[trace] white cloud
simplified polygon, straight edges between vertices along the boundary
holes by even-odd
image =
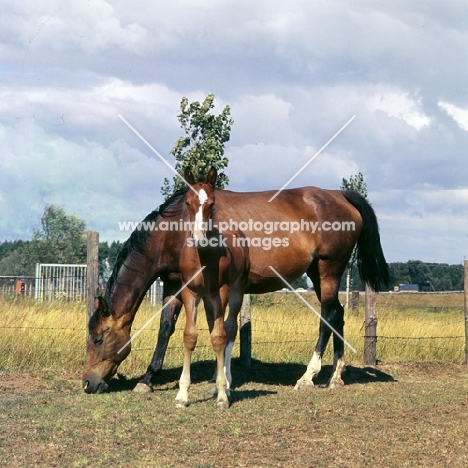
[[[34,87],[19,85],[0,86],[0,120],[14,132],[22,132],[22,128],[29,128],[30,123],[40,127],[50,135],[50,139],[66,138],[80,143],[83,139],[100,141],[104,145],[125,135],[130,136],[135,144],[136,139],[117,116],[120,114],[139,129],[148,139],[153,138],[154,145],[167,155],[171,143],[166,141],[167,135],[173,136],[178,129],[177,115],[181,97],[179,93],[159,83],[137,85],[126,81],[114,78],[100,78],[98,82],[85,85],[81,88],[55,87],[47,85]]]
[[[393,87],[384,87],[373,91],[371,95],[367,98],[366,105],[371,112],[381,111],[390,117],[393,117],[402,120],[419,131],[430,124],[431,120],[423,111],[421,98],[415,93],[412,94],[406,91]]]
[[[457,124],[463,131],[468,131],[468,109],[459,107],[448,102],[442,101],[438,102],[439,107],[445,111]]]
[[[426,189],[428,190],[387,190],[370,193],[370,198],[378,216],[383,247],[389,261],[406,261],[410,259],[417,259],[432,262],[442,262],[452,264],[459,264],[468,253],[466,248],[468,237],[468,189],[452,190]]]
[[[77,0],[64,2],[48,1],[30,3],[7,1],[2,6],[3,31],[14,35],[19,48],[23,49],[24,53],[23,59],[37,50],[46,49],[58,51],[63,51],[70,48],[77,48],[86,53],[96,53],[112,47],[118,47],[132,53],[142,53],[147,49],[148,37],[148,31],[142,26],[134,22],[129,22],[124,18],[120,19],[118,13],[113,6],[103,0],[96,0],[91,4]]]

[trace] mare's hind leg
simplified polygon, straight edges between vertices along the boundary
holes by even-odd
[[[322,358],[331,335],[333,332],[334,356],[334,364],[332,377],[328,384],[328,388],[335,388],[343,385],[341,374],[345,365],[343,356],[344,352],[343,332],[344,326],[344,311],[338,299],[338,290],[341,273],[322,277],[320,283],[318,277],[318,269],[312,269],[313,265],[308,273],[314,283],[318,298],[321,300],[321,318],[319,329],[319,337],[312,357],[303,376],[297,382],[295,388],[297,390],[313,386],[313,379],[320,372]],[[324,261],[319,261],[318,267],[325,269]]]
[[[326,386],[331,389],[341,387],[344,385],[341,375],[345,368],[344,351],[344,310],[337,297],[336,299],[334,309],[332,312],[333,319],[331,322],[334,328],[337,333],[333,332],[333,341],[334,355],[332,376]]]

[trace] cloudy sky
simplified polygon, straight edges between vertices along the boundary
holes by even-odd
[[[467,1],[340,0],[234,0],[111,1],[57,0],[2,0],[0,7],[0,240],[29,239],[39,224],[45,205],[55,204],[86,221],[88,228],[99,231],[101,240],[124,240],[130,234],[118,231],[118,221],[138,221],[163,201],[160,192],[164,177],[173,178],[170,169],[118,118],[121,114],[171,163],[175,163],[168,155],[176,139],[183,134],[177,119],[181,97],[202,101],[208,93],[214,93],[218,111],[229,104],[234,123],[226,152],[231,191],[278,189],[353,116],[357,118],[291,183],[291,187],[307,185],[338,189],[343,178],[362,171],[368,186],[370,199],[379,218],[383,246],[388,262],[414,260],[460,264],[468,253],[468,5]]]

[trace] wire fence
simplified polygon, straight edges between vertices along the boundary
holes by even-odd
[[[418,296],[391,298],[379,294],[377,302],[377,360],[383,362],[406,361],[463,361],[465,349],[463,294],[439,296],[437,301],[422,292]],[[3,320],[0,320],[0,369],[53,367],[57,361],[64,367],[80,368],[84,360],[86,336],[86,315],[85,304],[78,302],[73,305],[58,303],[42,304],[27,298],[13,299],[2,299]],[[251,313],[252,339],[252,354],[255,359],[277,362],[283,360],[306,363],[310,358],[318,336],[319,319],[291,296],[273,294],[270,302],[253,304]],[[358,351],[357,356],[347,353],[351,361],[361,362],[364,343],[364,330],[363,310],[361,304],[357,310],[348,310],[345,315],[345,337]],[[140,369],[146,367],[153,352],[159,327],[155,320],[141,334],[132,346],[133,363],[137,362]],[[160,296],[154,306],[150,297],[146,298],[137,317],[132,330],[135,335],[150,316],[160,309]],[[168,355],[174,354],[177,361],[183,349],[184,314],[182,313],[167,351]],[[200,335],[197,351],[203,359],[212,355],[208,329],[201,313],[198,325]],[[319,305],[313,295],[307,295],[307,299],[319,311]],[[234,355],[239,352],[239,345],[235,344]]]

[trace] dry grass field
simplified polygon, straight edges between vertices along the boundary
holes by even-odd
[[[2,320],[0,324],[0,370],[9,371],[52,369],[65,372],[80,370],[84,362],[86,313],[84,304],[76,302],[37,303],[31,300],[16,300],[0,299],[0,308]],[[377,301],[378,331],[377,357],[380,362],[432,361],[445,361],[459,363],[464,360],[464,337],[463,294],[380,294]],[[252,358],[268,363],[308,363],[318,335],[319,318],[293,294],[276,293],[253,297],[252,306]],[[133,341],[131,354],[121,366],[120,371],[131,378],[145,371],[155,346],[160,316],[156,316],[149,326]],[[359,310],[345,313],[345,338],[358,351],[355,355],[350,349],[346,349],[346,362],[358,365],[363,361],[364,308],[362,296]],[[168,350],[165,368],[181,366],[183,352],[183,329],[185,317],[182,313]],[[200,334],[193,360],[211,360],[213,356],[204,314],[200,314],[198,323]],[[145,302],[137,313],[133,327],[133,334],[158,312],[159,308]],[[314,294],[304,294],[305,299],[319,312],[319,304]],[[324,360],[330,362],[332,358],[331,346]],[[239,354],[238,344],[234,351],[234,356]]]
[[[346,351],[348,366],[343,376],[345,388],[330,391],[322,387],[331,374],[331,354],[326,357],[315,388],[306,392],[294,392],[293,385],[304,371],[317,337],[318,318],[296,298],[286,293],[259,296],[252,304],[253,363],[250,369],[241,368],[235,358],[233,365],[232,407],[224,412],[217,411],[207,382],[213,371],[212,353],[204,320],[200,314],[200,340],[194,359],[190,407],[177,409],[174,402],[181,368],[183,315],[172,340],[163,372],[153,393],[144,395],[131,393],[137,377],[144,372],[154,348],[159,318],[136,340],[131,355],[119,370],[127,377],[112,381],[108,394],[85,395],[80,388],[80,373],[84,362],[85,306],[75,303],[38,304],[28,301],[0,300],[2,319],[0,333],[0,466],[19,467],[86,467],[90,466],[139,467],[205,467],[326,466],[361,467],[468,466],[468,370],[464,363],[464,342],[463,337],[463,295],[379,295],[377,304],[379,365],[374,368],[362,365],[363,308],[346,314],[345,336],[358,352]],[[137,316],[134,332],[159,309],[145,304]],[[318,305],[311,294],[307,298],[318,311]]]

